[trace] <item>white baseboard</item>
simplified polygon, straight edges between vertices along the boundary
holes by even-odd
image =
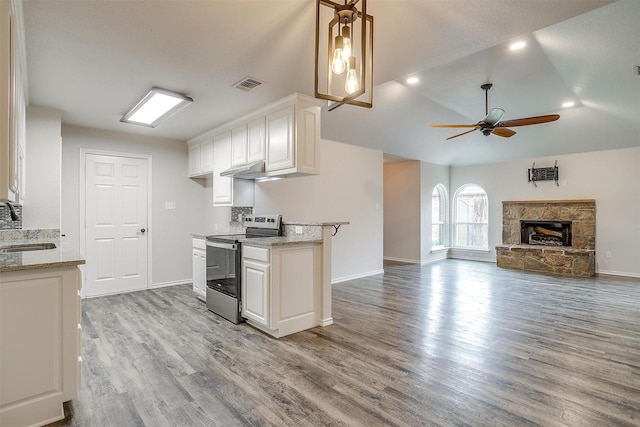
[[[385,257],[387,256],[383,257],[383,260],[388,261],[399,262],[415,264],[419,264],[422,262],[419,260],[413,259],[409,259],[393,257]]]
[[[597,270],[595,275],[608,275],[625,277],[636,278],[640,278],[640,274],[634,273],[624,272],[605,270]]]
[[[332,284],[335,284],[347,281],[356,279],[385,273],[383,269],[379,269],[381,270],[377,270],[369,272],[338,278],[331,281]]]
[[[190,284],[192,283],[192,279],[185,279],[181,280],[168,282],[164,282],[160,283],[152,284],[151,289],[161,288],[166,287],[180,285],[186,284]]]

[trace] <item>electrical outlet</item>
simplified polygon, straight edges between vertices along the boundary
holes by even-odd
[[[302,234],[302,227],[300,226],[295,226],[295,233],[298,234]]]
[[[175,210],[176,208],[176,202],[165,202],[165,209],[168,210]]]
[[[605,254],[605,258],[610,259],[612,258],[612,253],[610,251],[606,251]]]

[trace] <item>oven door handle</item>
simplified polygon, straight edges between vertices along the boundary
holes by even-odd
[[[206,241],[206,246],[217,248],[225,249],[234,251],[237,250],[237,244],[225,243],[218,242]]]

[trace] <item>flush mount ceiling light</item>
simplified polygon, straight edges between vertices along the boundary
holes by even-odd
[[[522,41],[512,43],[509,47],[509,49],[513,51],[522,49],[526,46],[526,42]]]
[[[157,87],[153,87],[141,100],[120,119],[121,122],[130,123],[155,128],[161,121],[170,117],[192,103],[193,99],[185,95]]]
[[[344,0],[343,5],[329,0],[316,0],[317,11],[316,15],[315,54],[315,97],[329,101],[329,111],[345,104],[372,108],[373,17],[367,14],[366,7],[366,0]]]

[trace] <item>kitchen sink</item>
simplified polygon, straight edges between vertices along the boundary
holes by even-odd
[[[20,244],[0,246],[0,253],[10,253],[17,252],[34,251],[54,249],[57,247],[54,243],[27,243],[25,244]]]

